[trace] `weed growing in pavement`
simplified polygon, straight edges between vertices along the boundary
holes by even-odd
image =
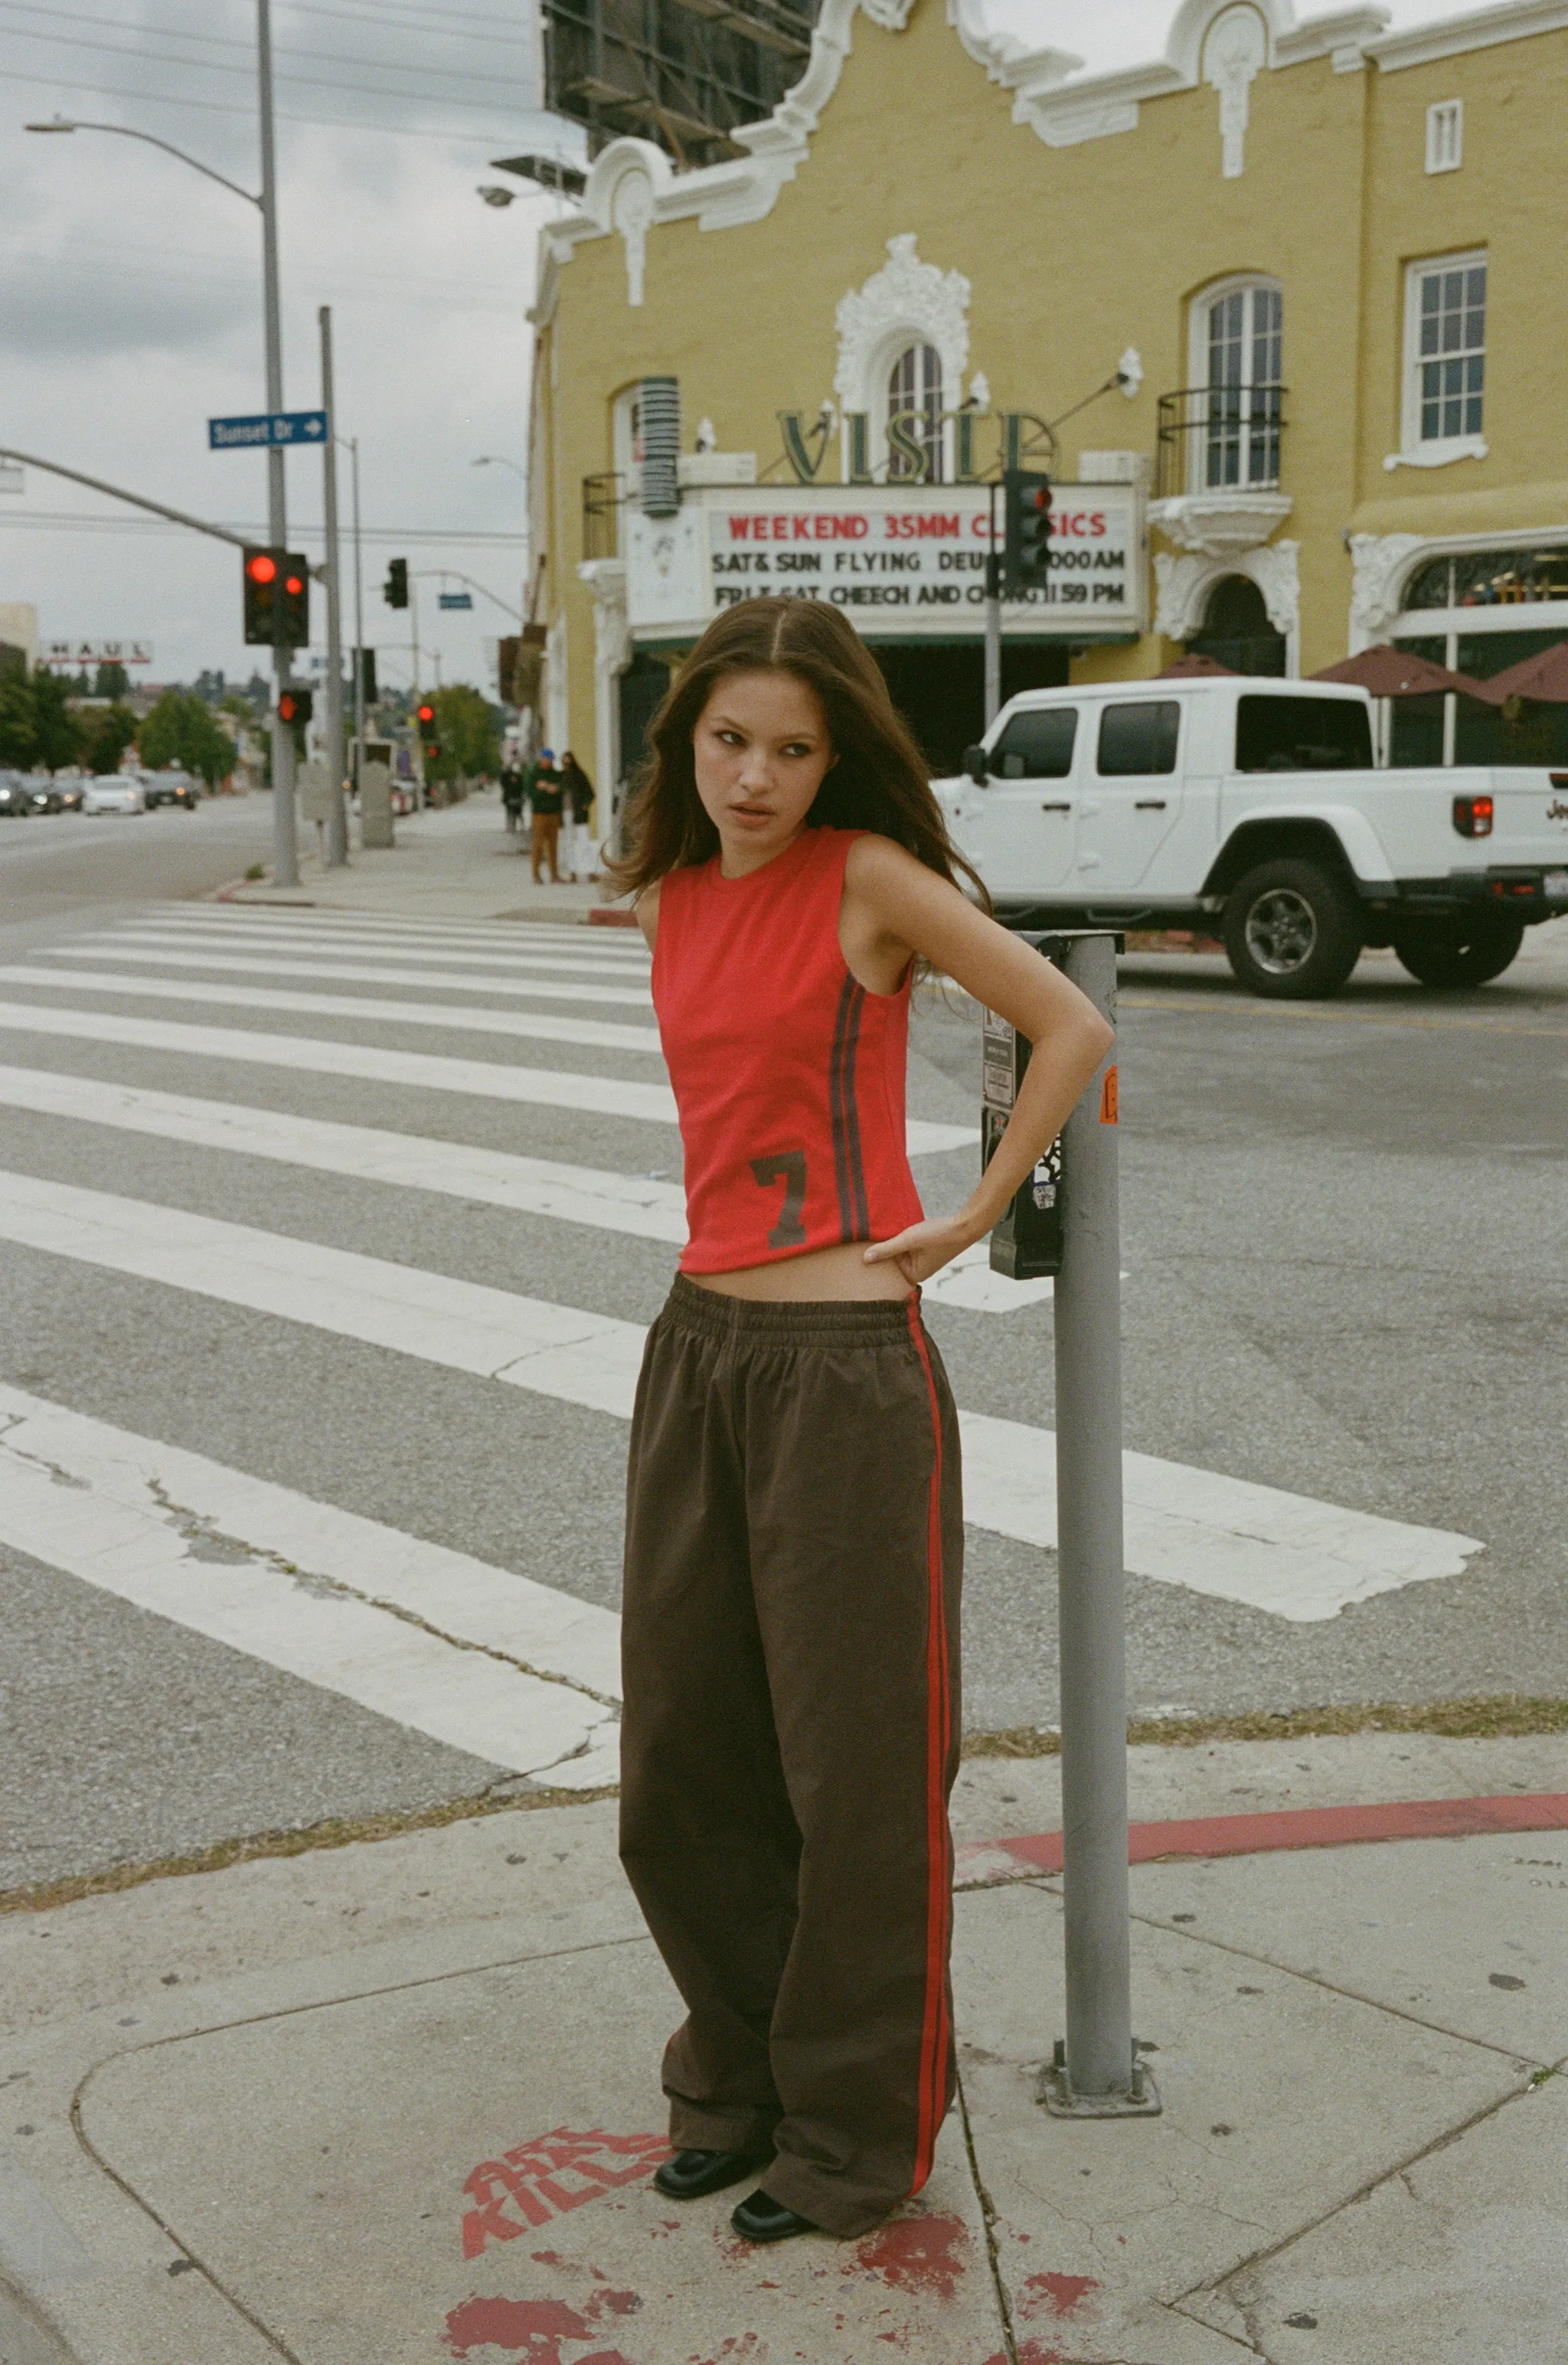
[[[1366,1732],[1427,1733],[1453,1738],[1519,1737],[1568,1732],[1568,1700],[1506,1695],[1451,1699],[1413,1706],[1385,1702],[1207,1717],[1197,1715],[1134,1720],[1128,1725],[1128,1745],[1191,1746],[1219,1741],[1265,1741],[1340,1736]],[[963,1757],[1022,1758],[1055,1755],[1060,1753],[1060,1735],[1055,1729],[1022,1727],[992,1732],[969,1733],[963,1742]]]

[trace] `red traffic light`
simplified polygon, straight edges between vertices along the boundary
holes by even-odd
[[[286,578],[284,588],[286,594],[297,599],[305,587],[303,581],[299,577],[291,575]]]
[[[246,562],[246,572],[250,580],[258,584],[271,584],[275,578],[278,570],[275,561],[268,552],[256,552]]]
[[[433,705],[427,701],[421,704],[417,711],[417,719],[422,723],[430,723],[434,721],[435,712]]]
[[[280,693],[277,703],[277,710],[280,719],[286,723],[308,723],[313,718],[313,692],[308,689],[286,689]]]

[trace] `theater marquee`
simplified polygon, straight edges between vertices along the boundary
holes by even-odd
[[[991,506],[987,487],[873,487],[694,488],[675,515],[660,520],[629,510],[626,555],[628,622],[634,639],[656,642],[694,635],[723,607],[763,594],[824,600],[841,608],[866,637],[951,639],[981,633]],[[1141,499],[1134,487],[1056,485],[1049,580],[1025,600],[1005,604],[1002,619],[1007,637],[1119,638],[1147,630],[1147,566]]]

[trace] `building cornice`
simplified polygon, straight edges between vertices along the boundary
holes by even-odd
[[[734,227],[764,218],[810,154],[810,142],[838,84],[860,8],[881,31],[904,31],[915,0],[823,0],[804,73],[767,118],[733,133],[744,154],[714,165],[677,173],[665,151],[646,140],[626,137],[610,142],[593,163],[577,212],[541,230],[538,297],[529,317],[537,327],[549,323],[558,298],[560,272],[580,243],[613,235],[638,216],[653,226],[693,218],[703,231]],[[1180,0],[1161,58],[1100,74],[1081,74],[1081,60],[1065,50],[1032,48],[1014,34],[987,27],[983,0],[946,0],[947,18],[968,57],[1013,98],[1013,120],[1053,148],[1136,130],[1142,104],[1201,85],[1205,39],[1213,21],[1235,0]],[[1388,10],[1376,5],[1343,7],[1298,21],[1292,0],[1246,0],[1263,26],[1267,70],[1278,71],[1327,56],[1338,73],[1371,65],[1384,73],[1568,27],[1568,0],[1506,0],[1437,24],[1390,33]]]

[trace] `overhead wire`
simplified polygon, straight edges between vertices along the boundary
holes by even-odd
[[[231,37],[183,33],[172,28],[150,28],[158,37],[238,50],[247,55],[244,66],[196,58],[182,59],[140,47],[81,40],[76,36],[43,32],[0,22],[0,33],[118,56],[146,57],[202,71],[254,73],[255,45]],[[277,45],[274,56],[305,62],[370,67],[422,78],[431,75],[473,83],[497,79],[481,69],[443,68],[420,62],[404,65],[389,58],[364,59],[341,53],[297,50]],[[78,11],[34,6],[29,0],[0,0],[0,10],[127,32],[141,29],[121,19],[103,17]],[[277,80],[302,78],[276,75]]]
[[[131,48],[73,37],[6,28],[13,37],[70,47],[76,52],[85,51],[140,62],[176,64],[188,71],[233,74],[253,79],[253,68],[182,57],[140,47]],[[419,93],[404,92],[369,84],[340,82],[320,75],[274,73],[274,83],[320,90],[346,91],[357,95],[395,100],[416,99]],[[442,95],[442,104],[485,113],[497,112],[493,104]],[[413,67],[393,69],[413,74],[421,71]],[[506,77],[492,77],[496,82],[504,82]],[[182,97],[176,104],[192,103]],[[477,76],[461,78],[477,81]]]
[[[235,104],[185,96],[174,100],[154,93],[128,92],[124,84],[108,85],[0,69],[0,81],[104,97],[123,102],[128,96],[176,112],[190,109],[252,118],[253,109]],[[442,129],[402,123],[393,124],[361,119],[326,118],[279,109],[275,119],[307,127],[375,133],[393,137],[438,139],[450,143],[471,143],[482,137],[487,140],[516,137],[516,116],[496,131],[485,135],[473,126]],[[401,95],[386,91],[370,91],[364,95],[380,99],[392,99]],[[543,110],[528,106],[523,114],[537,114]],[[505,113],[498,106],[495,111],[499,118]]]

